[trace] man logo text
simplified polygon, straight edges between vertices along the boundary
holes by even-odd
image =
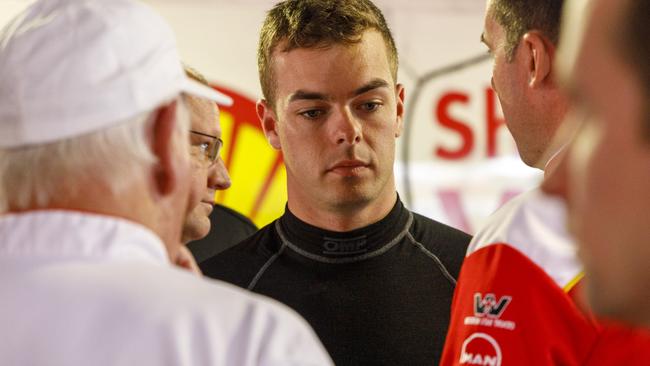
[[[494,338],[484,333],[474,333],[464,341],[461,349],[460,362],[461,365],[501,366],[502,358],[500,347]]]

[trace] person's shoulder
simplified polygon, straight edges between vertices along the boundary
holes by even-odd
[[[237,342],[237,351],[248,357],[252,356],[257,360],[263,360],[272,364],[291,364],[328,365],[331,361],[315,333],[305,320],[289,307],[273,299],[247,291],[225,282],[207,278],[193,278],[187,282],[197,285],[188,286],[188,299],[182,306],[192,306],[193,316],[203,319],[200,323],[210,322],[203,327],[207,333],[224,332],[229,338],[228,345]],[[242,358],[237,364],[242,364],[246,358]]]
[[[485,224],[474,237],[470,246],[470,252],[477,250],[492,243],[505,242],[510,244],[521,250],[532,245],[536,245],[542,239],[550,239],[542,244],[548,245],[559,240],[563,244],[569,244],[568,235],[565,228],[565,210],[561,202],[555,198],[544,195],[540,190],[536,189],[517,196],[504,205],[489,217]]]
[[[172,308],[187,309],[200,313],[209,313],[217,309],[220,314],[236,319],[238,315],[242,315],[247,311],[260,311],[265,313],[270,312],[282,317],[293,316],[292,312],[286,307],[274,300],[252,293],[230,283],[209,278],[204,276],[200,277],[182,269],[171,268],[163,273],[158,273],[158,277],[168,286],[167,291],[177,295],[170,304]]]
[[[467,246],[472,238],[470,235],[458,229],[419,214],[414,212],[411,212],[414,218],[410,231],[413,236],[417,239],[422,239],[426,241],[425,246],[433,245],[435,243],[439,243],[445,246],[449,246],[461,251],[464,255]]]
[[[95,363],[103,365],[125,364],[226,365],[274,364],[325,365],[330,363],[317,338],[302,318],[285,306],[274,301],[221,282],[204,279],[166,263],[132,259],[122,260],[86,261],[67,261],[45,266],[37,273],[21,282],[21,288],[28,288],[30,295],[17,302],[40,313],[41,317],[23,317],[16,322],[23,327],[36,330],[42,328],[41,318],[50,320],[61,337],[47,341],[47,330],[44,336],[34,338],[32,343],[50,350],[53,356],[62,355],[78,364],[86,364],[96,354],[91,351],[99,346],[106,354]],[[78,348],[80,352],[72,354],[61,350]]]
[[[272,222],[264,227],[248,238],[228,249],[200,263],[199,266],[202,272],[208,277],[223,280],[240,286],[245,287],[259,269],[271,257],[276,253],[279,247],[277,236]]]
[[[576,246],[566,230],[565,218],[566,214],[564,204],[556,198],[545,195],[537,188],[514,198],[494,213],[474,237],[468,249],[468,255],[474,255],[487,250],[494,246],[506,245],[520,252],[540,267],[562,287],[566,286],[580,274],[582,267],[577,259]]]
[[[233,326],[242,321],[252,311],[280,317],[295,317],[289,309],[273,300],[244,290],[229,283],[200,276],[180,268],[165,266],[151,266],[138,264],[120,266],[121,275],[115,275],[115,290],[112,296],[126,307],[146,308],[148,304],[155,304],[156,312],[149,313],[153,317],[162,317],[171,320],[176,317],[198,316],[203,317],[207,321],[214,321],[227,328]]]
[[[159,266],[141,266],[141,268],[125,268],[125,272],[130,274],[132,279],[128,284],[133,290],[126,290],[116,295],[121,311],[129,314],[125,318],[136,327],[155,329],[158,339],[167,337],[187,339],[192,357],[209,356],[219,364],[246,364],[250,358],[287,362],[312,360],[317,365],[328,364],[328,358],[312,329],[295,311],[272,299],[242,289],[224,282],[202,277],[178,268]],[[294,350],[295,342],[300,344],[303,350]],[[186,346],[176,343],[175,348]]]
[[[480,332],[483,339],[489,339],[494,344],[498,344],[503,358],[514,364],[527,364],[532,353],[539,352],[549,355],[549,359],[557,360],[554,364],[571,365],[584,364],[584,357],[588,354],[597,336],[597,331],[589,318],[585,316],[562,288],[558,287],[548,275],[521,253],[509,246],[492,245],[466,258],[455,290],[449,329],[454,329],[447,336],[441,364],[450,365],[463,356],[466,350]],[[531,315],[541,312],[546,314],[542,317]]]
[[[414,239],[424,247],[428,251],[440,259],[448,268],[453,275],[457,276],[466,253],[467,247],[471,239],[470,235],[462,231],[432,219],[426,217],[416,213],[412,212],[414,219],[410,232]]]

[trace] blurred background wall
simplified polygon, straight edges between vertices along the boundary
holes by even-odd
[[[504,124],[496,97],[490,88],[491,61],[479,39],[483,26],[484,0],[376,0],[393,31],[400,56],[399,82],[405,85],[407,114],[404,134],[398,142],[397,160],[395,165],[399,194],[408,206],[417,212],[472,233],[479,227],[485,218],[509,198],[537,184],[541,178],[541,173],[524,165],[519,159],[515,146]],[[268,0],[145,0],[171,23],[176,35],[183,60],[203,73],[215,87],[233,96],[236,105],[222,109],[221,120],[225,144],[223,155],[233,179],[232,188],[217,195],[216,200],[247,215],[259,226],[267,224],[283,212],[286,199],[285,174],[281,155],[269,147],[261,131],[253,105],[261,95],[257,74],[256,55],[258,32],[266,12],[276,2]],[[31,2],[23,0],[0,0],[0,27]]]

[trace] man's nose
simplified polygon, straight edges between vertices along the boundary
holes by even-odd
[[[333,130],[333,139],[337,145],[345,143],[350,144],[354,144],[359,143],[362,139],[362,123],[348,108],[344,108],[339,112],[332,116]]]
[[[209,172],[208,179],[208,187],[214,189],[219,190],[223,190],[228,189],[231,185],[231,181],[228,172],[222,159],[219,157],[211,167]]]

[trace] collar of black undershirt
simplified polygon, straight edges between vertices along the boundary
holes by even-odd
[[[298,252],[309,253],[319,257],[335,259],[354,258],[360,257],[366,254],[375,252],[392,243],[407,230],[406,226],[409,220],[410,214],[404,207],[402,203],[398,197],[394,206],[388,214],[381,220],[365,227],[346,232],[338,232],[326,230],[308,224],[298,218],[286,207],[284,215],[279,219],[279,228],[281,239],[287,241],[286,243],[299,248]]]

